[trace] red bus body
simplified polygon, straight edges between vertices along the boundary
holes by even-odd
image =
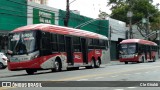
[[[12,71],[19,70],[27,70],[27,74],[31,74],[37,70],[42,69],[52,69],[57,68],[56,65],[60,65],[58,66],[58,70],[63,69],[61,70],[65,70],[68,68],[75,67],[79,67],[83,66],[88,67],[92,67],[94,63],[94,67],[99,67],[100,64],[108,58],[107,55],[108,51],[107,47],[108,43],[107,41],[108,41],[107,37],[92,32],[76,29],[59,26],[46,24],[36,24],[34,25],[30,25],[18,28],[14,30],[10,33],[10,41],[9,41],[11,52],[14,52],[14,54],[10,56],[10,59],[8,63],[8,69]],[[26,43],[25,44],[27,48],[27,53],[20,52],[16,51],[16,47],[20,41],[24,43]],[[52,37],[56,37],[56,39],[54,38]],[[56,41],[53,40],[55,39]],[[36,43],[31,43],[34,42]],[[97,44],[95,43],[98,42]]]
[[[119,61],[121,62],[125,62],[127,64],[129,62],[142,62],[151,61],[155,61],[157,56],[156,57],[157,53],[157,44],[153,42],[147,40],[137,39],[129,39],[125,40],[124,39],[121,43],[120,41],[120,57]],[[130,54],[129,52],[130,49]]]

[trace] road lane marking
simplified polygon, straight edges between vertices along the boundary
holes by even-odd
[[[146,72],[144,73],[148,73],[150,72]]]
[[[137,71],[146,70],[150,69],[159,68],[160,66],[155,66],[153,67],[148,67],[136,69],[124,70],[124,71],[110,72],[111,73],[107,72],[98,74],[94,74],[90,75],[92,74],[78,76],[74,77],[69,77],[61,79],[53,80],[50,81],[67,81],[81,79],[86,78],[90,78],[104,76],[113,75],[123,73]]]
[[[68,78],[69,77],[60,79],[54,80],[49,80],[52,81],[67,81],[81,79],[88,78],[97,77],[111,75],[119,74],[123,73],[136,71],[140,71],[143,70],[141,71],[145,70],[157,68],[159,68],[160,66],[155,66],[153,67],[148,67],[136,69],[124,70],[124,71],[110,72],[111,73],[107,72],[98,74],[94,74],[90,75],[92,74],[78,76],[74,77],[73,76]],[[0,88],[0,90],[6,90],[11,88]],[[123,89],[114,89],[117,90],[125,90]],[[148,71],[148,73],[149,73],[149,72]],[[13,87],[12,86],[12,88],[13,88]]]
[[[97,78],[93,78],[96,79],[101,79],[105,77],[95,77]]]
[[[78,81],[87,81],[89,79],[78,79],[80,80],[75,80]]]
[[[116,76],[110,76],[113,77],[118,77],[118,75],[114,75]]]
[[[128,87],[126,88],[133,89],[138,87]]]
[[[113,89],[116,90],[125,90],[123,89]]]

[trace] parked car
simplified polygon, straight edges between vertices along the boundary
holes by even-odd
[[[6,57],[4,53],[0,52],[0,69],[5,69],[7,66],[7,62],[8,58]]]

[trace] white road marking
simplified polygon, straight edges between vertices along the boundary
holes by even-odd
[[[123,89],[113,89],[116,90],[125,90]]]
[[[128,87],[126,88],[133,89],[138,87]]]
[[[118,75],[114,75],[116,76],[110,76],[113,77],[118,77]]]
[[[144,73],[148,73],[150,72],[146,72]]]
[[[105,77],[95,77],[97,78],[93,78],[96,79],[100,79]]]
[[[75,80],[78,81],[87,81],[89,79],[78,79],[80,80]]]

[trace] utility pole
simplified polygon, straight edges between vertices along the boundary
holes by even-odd
[[[130,39],[133,38],[132,27],[132,18],[133,14],[132,9],[132,2],[133,1],[129,0],[129,8],[130,6],[128,13],[127,11],[127,16],[129,19],[129,37]]]
[[[66,26],[67,28],[70,16],[70,11],[69,6],[70,8],[69,4],[69,0],[66,0],[66,15],[64,19],[64,26]]]
[[[149,18],[153,15],[148,14],[147,18],[146,22],[147,20],[146,25],[146,36],[150,35],[148,34],[150,33],[149,30],[150,25]],[[151,39],[148,37],[147,40]]]
[[[112,31],[112,27],[110,26],[108,35],[109,39],[109,48],[111,48],[111,39],[112,35],[111,37]]]

